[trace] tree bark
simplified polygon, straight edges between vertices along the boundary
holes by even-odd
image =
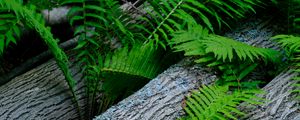
[[[242,107],[241,109],[246,112],[249,113],[244,119],[257,120],[300,120],[300,113],[299,100],[294,98],[298,95],[293,93],[290,91],[295,89],[294,83],[296,83],[296,80],[292,80],[292,78],[296,76],[298,74],[291,71],[293,70],[288,70],[290,71],[285,71],[280,74],[269,83],[263,89],[267,94],[258,95],[265,99],[267,99],[266,100],[263,105],[261,105],[253,107]]]
[[[64,76],[61,71],[56,64],[56,63],[53,59],[42,65],[38,67],[29,71],[24,74],[17,77],[13,79],[4,85],[0,86],[0,120],[21,120],[34,119],[41,120],[48,119],[63,120],[78,119],[79,117],[75,107],[72,101],[72,96],[70,92],[67,84],[64,79]],[[82,76],[79,71],[79,67],[74,64],[70,66],[71,72],[74,78],[77,82],[76,93],[78,94],[79,100],[83,110],[86,100],[83,94],[85,94],[84,87],[81,77]]]
[[[68,21],[68,19],[67,15],[70,9],[70,7],[66,6],[63,7],[53,8],[51,10],[47,10],[47,9],[42,11],[42,16],[43,14],[44,18],[48,24],[52,25],[57,24],[63,23]]]

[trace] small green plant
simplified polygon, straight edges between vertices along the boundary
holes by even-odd
[[[254,95],[262,92],[259,90],[253,90],[234,91],[230,91],[228,86],[219,86],[211,85],[207,86],[203,85],[199,90],[192,91],[190,95],[187,98],[185,104],[187,105],[184,108],[188,116],[181,119],[196,120],[212,120],[216,119],[225,120],[231,119],[238,120],[237,116],[245,115],[246,114],[237,109],[237,106],[242,102],[246,102],[253,105],[261,104],[262,103],[258,101],[262,99]]]
[[[4,52],[5,49],[12,44],[12,43],[17,44],[17,41],[20,37],[20,29],[21,23],[20,19],[18,19],[14,13],[8,11],[10,10],[4,7],[1,7],[0,10],[0,45],[0,58]]]

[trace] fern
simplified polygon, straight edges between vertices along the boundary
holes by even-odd
[[[34,28],[40,35],[51,51],[55,58],[58,65],[64,74],[67,82],[69,86],[76,104],[77,109],[80,115],[81,115],[79,106],[76,95],[75,94],[75,82],[72,77],[70,73],[67,65],[68,61],[67,57],[64,52],[60,49],[57,43],[57,40],[54,39],[52,33],[51,35],[50,29],[45,27],[45,23],[43,20],[42,16],[39,14],[35,13],[34,6],[31,6],[29,9],[18,2],[14,0],[1,0],[0,2],[0,6],[6,9],[11,10],[12,10],[18,19],[23,19],[26,23],[27,24]]]
[[[241,61],[251,60],[253,62],[258,59],[262,59],[266,61],[272,61],[277,60],[278,54],[278,52],[274,50],[261,48],[257,48],[228,38],[212,34],[209,34],[208,30],[199,25],[195,25],[191,27],[186,31],[179,31],[174,33],[173,38],[170,43],[170,44],[175,45],[174,48],[177,51],[185,51],[185,55],[188,56],[192,56],[197,55],[202,57],[194,62],[198,62],[196,63],[207,62],[214,57],[205,57],[206,54],[213,54],[216,59],[216,60],[220,60],[224,62],[229,61],[230,63],[233,59],[237,59]]]
[[[252,105],[256,104],[260,104],[262,103],[258,101],[262,99],[253,95],[262,92],[258,90],[250,90],[238,91],[230,92],[228,88],[228,86],[216,86],[212,85],[208,86],[203,85],[199,90],[196,90],[192,92],[190,96],[187,97],[186,102],[186,107],[184,107],[184,109],[188,115],[189,116],[184,119],[203,120],[211,120],[215,119],[226,120],[231,119],[238,120],[237,115],[244,115],[246,114],[237,109],[237,106],[242,102],[246,102],[252,104]]]
[[[8,47],[12,43],[17,44],[17,41],[20,37],[20,31],[19,24],[20,20],[16,18],[16,16],[12,13],[7,10],[8,9],[1,8],[0,9],[0,43],[0,56],[4,53],[4,49]]]
[[[157,45],[159,44],[166,48],[165,42],[169,41],[170,34],[177,30],[182,30],[188,24],[192,24],[199,23],[208,26],[209,30],[214,31],[213,22],[216,22],[220,28],[222,24],[228,25],[225,18],[238,19],[243,17],[247,11],[254,11],[253,6],[256,6],[262,3],[258,0],[249,0],[245,1],[241,0],[217,0],[207,1],[185,0],[147,0],[145,6],[148,6],[144,10],[147,14],[138,18],[141,21],[148,24],[148,26],[144,26],[136,25],[147,33],[144,37],[149,41],[153,42]],[[225,15],[224,17],[221,15]],[[208,16],[214,16],[212,17]]]
[[[209,30],[204,28],[199,25],[190,25],[188,31],[178,31],[173,34],[173,39],[169,43],[174,46],[175,52],[184,51],[186,56],[197,56],[196,63],[204,64],[209,67],[215,68],[217,70],[221,73],[221,77],[218,83],[222,85],[226,84],[231,86],[244,87],[255,86],[252,84],[258,82],[248,82],[242,81],[245,77],[251,73],[257,66],[262,59],[266,63],[271,61],[278,64],[279,52],[269,49],[262,48],[258,48],[242,43],[236,41],[229,38],[224,37],[212,34],[209,34]]]
[[[61,4],[76,4],[79,6],[74,6],[69,12],[70,24],[74,26],[77,25],[74,35],[79,37],[79,41],[77,46],[75,49],[78,53],[77,58],[82,66],[85,81],[86,81],[89,105],[88,108],[90,109],[88,112],[90,117],[93,117],[93,112],[95,107],[96,101],[96,96],[99,91],[101,78],[98,76],[103,74],[100,70],[103,62],[102,58],[106,56],[109,51],[112,51],[116,48],[111,48],[110,45],[111,42],[115,42],[118,44],[125,46],[135,43],[135,39],[136,34],[130,29],[131,24],[129,21],[129,16],[124,13],[120,8],[120,6],[116,0],[66,0]]]
[[[112,57],[110,59],[109,55],[105,61],[104,68],[101,70],[106,71],[112,71],[117,69],[119,73],[120,72],[124,72],[126,71],[130,74],[138,76],[142,76],[142,77],[150,79],[154,78],[159,70],[160,67],[154,67],[159,65],[160,57],[159,52],[157,49],[153,48],[148,45],[143,45],[135,44],[130,50],[126,47],[121,49],[114,53]],[[136,71],[139,69],[148,71],[150,72]]]
[[[118,99],[124,98],[131,94],[156,76],[165,68],[167,59],[165,59],[167,55],[161,50],[156,48],[151,47],[150,44],[143,45],[141,44],[135,44],[131,47],[125,47],[118,50],[112,53],[106,55],[105,59],[99,58],[99,66],[93,66],[93,70],[89,71],[94,73],[94,75],[98,74],[99,78],[101,78],[101,82],[103,82],[100,87],[99,85],[94,86],[99,88],[95,89],[97,91],[98,89],[104,92],[103,96],[101,98],[97,104],[100,104],[98,110],[98,115],[105,110]],[[170,64],[172,63],[167,63],[167,65]]]
[[[79,36],[79,41],[78,45],[75,49],[79,52],[78,54],[78,58],[82,64],[93,65],[97,65],[97,58],[98,54],[103,54],[107,51],[110,51],[109,45],[104,43],[111,40],[120,41],[124,44],[130,42],[128,41],[133,41],[132,34],[129,30],[126,29],[124,21],[120,21],[119,16],[123,13],[119,7],[118,3],[114,0],[67,0],[62,3],[65,4],[77,3],[83,5],[79,7],[77,5],[71,9],[69,13],[70,18],[70,22],[73,26],[77,22],[83,22],[83,24],[78,26],[75,32],[75,36]],[[87,68],[83,65],[83,72]]]

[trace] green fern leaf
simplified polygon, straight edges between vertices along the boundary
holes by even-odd
[[[148,80],[152,79],[162,71],[162,63],[161,58],[162,60],[161,52],[157,51],[159,50],[150,46],[152,45],[140,45],[136,44],[130,49],[127,47],[121,49],[117,51],[112,55],[110,55],[105,59],[105,63],[101,71],[103,73],[104,79],[103,90],[111,96],[119,96],[122,90],[126,90],[131,91],[132,89],[136,89],[135,87],[141,84],[145,84]],[[118,76],[114,75],[117,74]]]
[[[260,98],[256,97],[255,94],[262,93],[258,90],[245,90],[241,92],[236,91],[234,92],[229,92],[228,86],[216,86],[212,85],[208,86],[203,85],[199,90],[195,91],[192,92],[190,96],[187,97],[186,101],[186,105],[187,105],[184,109],[188,115],[187,119],[198,119],[202,120],[207,119],[218,119],[225,120],[232,119],[237,120],[237,116],[235,115],[244,115],[246,114],[237,109],[237,106],[242,102],[248,102],[253,105],[256,104],[261,104],[261,102],[259,102]]]
[[[170,42],[170,44],[175,45],[174,47],[176,51],[185,51],[185,55],[189,56],[197,54],[197,51],[199,51],[198,55],[202,55],[204,53],[201,51],[205,51],[206,54],[212,53],[215,57],[218,60],[222,60],[223,62],[227,61],[231,62],[234,58],[237,58],[242,61],[248,60],[249,58],[253,63],[255,59],[259,59],[262,58],[266,61],[273,61],[278,59],[278,57],[279,53],[277,51],[269,49],[259,48],[254,47],[240,42],[238,42],[229,38],[211,34],[208,34],[208,31],[199,25],[194,25],[187,31],[180,31],[174,34],[173,38]]]

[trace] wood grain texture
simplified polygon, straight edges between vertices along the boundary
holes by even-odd
[[[29,119],[44,120],[48,119],[63,120],[69,120],[78,118],[78,114],[76,110],[72,101],[72,96],[65,81],[62,73],[56,64],[54,60],[51,60],[44,64],[43,64],[36,68],[31,70],[28,72],[13,79],[5,85],[0,86],[0,120],[25,120]],[[85,104],[84,89],[81,78],[81,75],[79,71],[79,67],[75,65],[70,66],[71,72],[74,78],[79,84],[77,85],[76,92],[78,96],[83,109]]]
[[[296,76],[296,75],[298,75],[290,70],[289,71],[285,71],[280,74],[262,89],[268,94],[258,95],[266,100],[265,103],[261,105],[253,107],[242,107],[241,109],[246,112],[248,112],[248,115],[243,119],[258,120],[300,120],[300,110],[299,101],[294,98],[298,95],[290,91],[295,89],[294,83],[297,81],[291,79]]]

